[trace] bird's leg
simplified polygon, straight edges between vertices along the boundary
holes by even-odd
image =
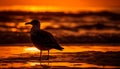
[[[40,50],[40,64],[41,66],[42,54],[42,50]]]
[[[49,60],[49,49],[48,52],[48,57],[47,55],[48,58],[47,59]]]
[[[49,65],[49,49],[48,51],[48,67]]]

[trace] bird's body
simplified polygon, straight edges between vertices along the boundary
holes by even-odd
[[[32,31],[31,29],[31,39],[34,45],[40,50],[46,50],[55,49],[62,50],[62,46],[61,48],[60,46],[57,42],[52,35],[52,34],[49,33],[49,32],[41,30],[37,30],[33,32]]]
[[[61,47],[57,42],[51,33],[48,32],[40,29],[40,22],[37,20],[32,20],[31,22],[25,23],[27,24],[31,24],[32,26],[30,33],[31,35],[31,39],[36,48],[38,48],[40,51],[40,57],[41,59],[42,50],[47,50],[48,52],[48,59],[49,57],[49,50],[51,49],[55,49],[60,50],[65,49]]]

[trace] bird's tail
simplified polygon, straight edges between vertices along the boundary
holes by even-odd
[[[62,47],[60,47],[56,49],[63,51],[61,50],[65,49]]]

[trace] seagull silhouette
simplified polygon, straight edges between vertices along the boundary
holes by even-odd
[[[38,20],[33,20],[30,22],[25,23],[25,25],[30,24],[32,25],[31,32],[30,30],[31,38],[31,39],[36,48],[38,48],[40,51],[40,62],[42,59],[41,60],[42,56],[42,52],[43,50],[47,50],[48,52],[48,61],[49,59],[49,50],[54,49],[61,50],[65,49],[61,47],[57,42],[51,33],[48,32],[40,29],[40,21]]]

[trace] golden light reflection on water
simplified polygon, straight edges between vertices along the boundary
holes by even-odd
[[[59,53],[57,52],[61,53],[68,52],[68,53],[72,52],[70,53],[75,52],[73,53],[77,52],[90,51],[99,51],[103,52],[112,51],[120,51],[120,46],[77,46],[73,45],[75,46],[61,46],[65,49],[62,51],[61,51],[54,49],[50,50],[50,55],[55,55],[51,53]],[[13,55],[14,54],[20,54],[29,53],[30,54],[39,53],[40,51],[36,48],[32,46],[33,47],[23,46],[4,46],[6,47],[2,46],[1,45],[0,50],[1,52],[0,57],[8,57]],[[43,54],[47,54],[47,51],[44,51]]]
[[[25,48],[24,50],[25,52],[34,53],[39,52],[41,51],[34,47],[27,47],[29,48]]]
[[[47,28],[45,27],[47,26],[52,26],[53,24],[49,22],[42,22],[41,25],[41,29]]]
[[[8,22],[10,23],[5,23],[6,26],[14,27],[15,25],[15,23],[13,22]]]
[[[49,66],[53,67],[56,66],[62,67],[60,66],[72,67],[70,68],[75,67],[86,68],[89,67],[87,68],[92,67],[97,67],[95,68],[99,67],[97,68],[103,68],[103,66],[104,65],[97,65],[85,63],[77,63],[63,62],[51,62]],[[33,66],[37,66],[38,65],[39,67],[40,63],[38,62],[29,62],[28,65]],[[105,66],[104,68],[117,68],[117,66]],[[47,65],[47,61],[46,63],[44,62],[43,62],[42,65]]]
[[[112,51],[120,51],[120,46],[79,46],[75,45],[73,46],[61,46],[65,49],[62,51],[61,51],[54,49],[50,50],[50,53],[61,52],[59,53],[70,52],[77,52],[90,51],[99,51],[103,52]],[[23,46],[6,46],[8,47],[4,46],[6,47],[3,46],[1,47],[0,48],[1,53],[0,56],[5,56],[13,54],[29,53],[39,53],[40,52],[36,47],[32,46],[33,47]],[[46,51],[45,51],[46,53],[48,52]]]
[[[64,46],[65,49],[63,50],[66,52],[77,52],[90,51],[100,51],[104,52],[109,51],[120,51],[120,46],[115,46],[117,47],[113,46]]]
[[[24,27],[25,26],[25,22],[20,22],[22,23],[18,23],[17,28]]]
[[[103,52],[112,51],[120,51],[120,46],[115,46],[117,47],[113,46],[64,46],[63,45],[64,49],[65,50],[61,51],[54,49],[50,50],[51,53],[58,52],[62,52],[60,53],[65,52],[77,52],[90,51],[99,51]],[[35,53],[40,52],[37,48],[33,47],[27,47],[23,50],[26,52]]]
[[[39,57],[39,54],[40,51],[36,48],[32,46],[31,47],[29,46],[1,46],[0,49],[1,52],[0,57],[5,58],[5,57],[8,58],[12,58],[12,57],[17,60],[21,59],[18,57],[29,57],[31,59],[29,62],[27,59],[27,62],[23,62],[17,63],[19,62],[15,63],[17,62],[11,63],[11,62],[7,64],[10,65],[12,64],[14,67],[22,67],[20,66],[30,67],[35,66],[35,67],[40,64],[39,60],[37,59],[33,60],[32,61],[32,57]],[[61,51],[53,49],[50,51],[50,55],[52,56],[53,55],[55,56],[61,54],[59,53],[63,53],[67,52],[70,53],[70,52],[74,53],[76,52],[91,51],[99,51],[103,52],[110,51],[120,51],[120,46],[101,46],[103,45],[99,46],[93,46],[85,45],[87,46],[83,45],[72,45],[70,46],[64,46],[63,45],[64,49],[65,50]],[[83,63],[74,61],[75,62],[70,62],[66,60],[71,60],[72,57],[69,57],[65,58],[57,56],[57,58],[53,59],[55,58],[51,58],[50,61],[50,66],[52,67],[56,66],[60,67],[64,66],[71,67],[78,67],[82,68],[89,67],[95,67],[102,68],[103,66],[100,66],[92,64]],[[42,63],[43,65],[47,65],[48,64],[48,60],[43,60]],[[105,66],[107,68],[115,68],[115,66]],[[8,65],[4,66],[4,67],[8,67],[6,66]],[[45,55],[45,53],[42,54]],[[36,55],[37,53],[38,55]],[[13,61],[12,59],[11,61]],[[47,54],[47,51],[46,52]],[[35,55],[32,55],[33,54]]]
[[[18,30],[15,28],[11,28],[12,33],[13,32],[17,32]]]

